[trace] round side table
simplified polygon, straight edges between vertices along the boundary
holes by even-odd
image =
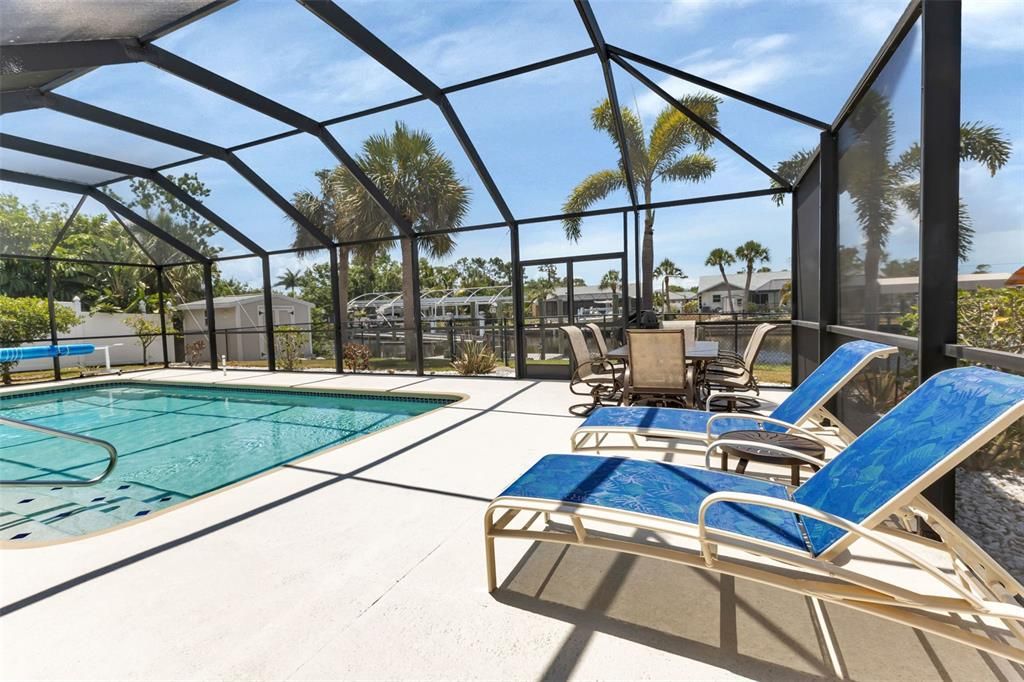
[[[749,461],[754,461],[791,466],[791,484],[797,487],[800,483],[800,466],[806,464],[814,471],[819,470],[824,463],[825,449],[821,444],[803,437],[787,433],[757,430],[743,430],[724,433],[718,438],[743,442],[719,446],[722,470],[728,471],[728,457],[733,456],[739,460],[735,472],[743,474]],[[772,445],[792,450],[811,457],[822,460],[822,465],[817,465],[762,447],[762,445]]]

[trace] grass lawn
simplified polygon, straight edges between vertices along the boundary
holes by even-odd
[[[776,384],[789,385],[791,380],[791,366],[788,364],[757,364],[755,367],[755,375],[759,383],[766,384]]]

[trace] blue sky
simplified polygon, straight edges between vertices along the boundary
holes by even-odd
[[[759,2],[751,0],[692,0],[680,2],[619,2],[596,0],[593,7],[609,42],[830,122],[902,11],[904,2]],[[589,110],[605,96],[597,58],[589,58],[451,95],[451,100],[515,215],[522,217],[558,212],[569,190],[588,173],[615,165],[615,151],[608,139],[590,128]],[[159,45],[317,119],[329,118],[413,94],[409,88],[295,3],[282,0],[244,0],[161,40]],[[568,0],[523,2],[474,1],[386,2],[345,2],[342,6],[436,82],[446,85],[590,46],[577,14]],[[983,120],[1003,128],[1015,146],[1009,165],[991,179],[983,169],[965,164],[960,180],[979,235],[966,272],[983,262],[1002,272],[1024,265],[1024,165],[1018,154],[1024,135],[1024,2],[964,1],[963,120]],[[134,64],[101,68],[61,88],[60,93],[228,146],[285,129],[284,125],[144,65]],[[655,228],[656,260],[671,257],[690,277],[707,273],[703,258],[716,246],[731,248],[752,237],[771,248],[773,268],[789,268],[789,208],[777,208],[766,198],[658,211]],[[3,130],[150,166],[188,156],[179,150],[45,111],[6,115],[0,121]],[[267,248],[285,248],[291,242],[291,227],[271,204],[221,163],[208,160],[183,168],[199,174],[213,192],[206,203]],[[334,135],[353,152],[367,135],[391,128],[397,119],[430,132],[474,193],[468,223],[492,222],[500,217],[435,106],[422,103],[331,127]],[[734,101],[725,101],[720,112],[721,129],[768,166],[816,143],[817,131]],[[315,139],[303,134],[239,154],[284,195],[313,186],[312,173],[335,162]],[[620,249],[621,218],[587,219],[580,244],[567,243],[557,222],[523,228],[523,259],[602,252]],[[655,200],[765,188],[768,178],[721,145],[714,146],[719,171],[706,183],[658,185]],[[462,234],[451,260],[463,256],[509,256],[507,229]],[[620,99],[650,124],[662,102],[622,70],[614,71]],[[889,248],[895,258],[915,255],[917,231],[902,220]],[[4,166],[59,174],[69,169],[4,152]],[[66,195],[3,184],[0,188],[29,200],[74,202]],[[225,273],[256,282],[259,263],[244,261],[224,265]],[[674,95],[697,90],[688,84],[642,69]],[[595,282],[608,263],[578,269],[576,274]],[[274,271],[297,266],[294,256],[274,257]],[[104,175],[72,169],[80,179],[99,180]],[[600,206],[627,204],[624,191]],[[901,124],[913,127],[914,111],[908,110]],[[224,238],[226,254],[243,250]]]

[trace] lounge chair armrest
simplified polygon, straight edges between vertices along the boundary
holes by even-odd
[[[760,449],[771,451],[796,459],[815,466],[819,468],[824,465],[824,461],[820,459],[783,447],[770,443],[757,443],[756,446]],[[751,441],[737,439],[721,438],[711,443],[706,449],[705,456],[705,468],[711,469],[710,459],[713,453],[718,447],[730,445],[743,446],[748,446],[752,444]]]
[[[734,351],[729,350],[725,349],[719,349],[718,354],[718,361],[725,361],[727,360],[732,361],[743,362],[743,358],[741,354]]]
[[[738,503],[782,510],[837,527],[857,537],[874,543],[922,569],[953,590],[974,607],[980,609],[984,609],[984,601],[978,598],[974,593],[958,582],[951,579],[929,561],[921,558],[904,548],[887,535],[841,517],[791,500],[740,492],[723,491],[709,494],[702,502],[698,511],[698,536],[701,554],[709,568],[714,565],[713,540],[708,538],[706,520],[707,511],[715,504],[726,502]]]

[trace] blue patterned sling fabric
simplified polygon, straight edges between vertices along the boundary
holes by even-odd
[[[613,457],[554,454],[542,458],[499,496],[541,499],[588,505],[649,515],[696,525],[700,504],[708,495],[719,491],[746,492],[787,500],[787,489],[783,485],[733,474],[703,470],[653,461]],[[779,510],[733,503],[720,503],[710,508],[706,519],[709,527],[793,549],[808,551],[795,514]]]
[[[770,417],[794,424],[799,423],[842,388],[844,378],[869,356],[883,351],[889,347],[882,344],[864,340],[857,340],[839,346],[830,356],[799,384],[771,414]]]
[[[858,523],[887,506],[898,495],[917,486],[929,472],[950,470],[971,452],[962,451],[960,457],[947,459],[984,428],[1024,401],[1024,378],[978,367],[965,367],[944,371],[930,378],[859,437],[839,455],[793,492],[792,500]],[[811,519],[803,519],[813,553],[821,554],[844,536],[846,531]]]
[[[842,387],[842,379],[867,358],[890,347],[869,341],[858,340],[842,345],[817,368],[771,413],[770,417],[798,425]],[[604,407],[596,410],[581,424],[580,428],[599,428],[618,427],[704,433],[712,412],[673,408],[641,407]],[[731,431],[754,428],[754,420],[738,418],[722,418],[713,423],[712,434],[719,435]],[[764,430],[783,432],[785,428],[765,423]]]

